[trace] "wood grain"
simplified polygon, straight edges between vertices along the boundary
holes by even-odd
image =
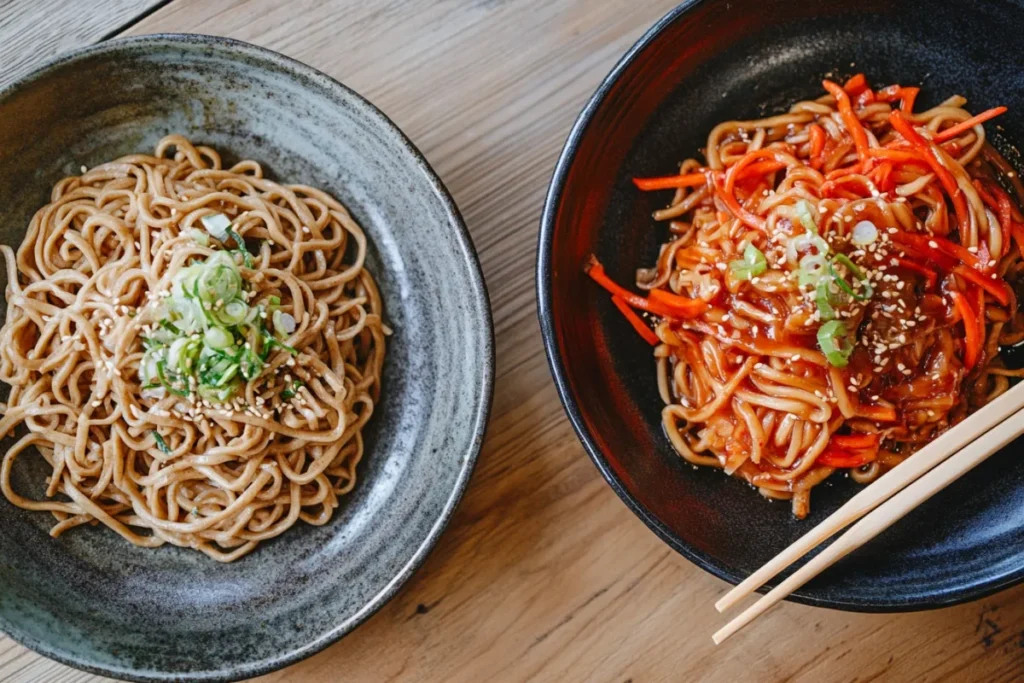
[[[95,42],[111,34],[146,12],[161,5],[166,0],[77,0],[73,5],[65,0],[0,0],[0,89],[48,59],[72,49]]]
[[[418,574],[388,606],[347,638],[307,661],[260,679],[267,682],[400,681],[872,681],[1015,680],[1024,672],[1024,587],[976,603],[932,612],[898,615],[849,614],[786,604],[718,649],[709,634],[724,621],[711,606],[727,587],[669,550],[614,496],[585,455],[562,412],[544,360],[535,311],[533,272],[538,219],[553,165],[577,112],[617,59],[644,30],[674,4],[674,0],[376,0],[328,3],[275,0],[230,3],[177,0],[134,27],[131,32],[190,31],[227,35],[272,48],[317,67],[371,98],[412,137],[444,179],[463,211],[481,256],[495,314],[498,372],[492,423],[472,484],[442,541]],[[101,681],[47,661],[6,640],[0,640],[0,681]]]

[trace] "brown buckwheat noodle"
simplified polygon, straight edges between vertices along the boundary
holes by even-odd
[[[151,549],[167,543],[199,550],[218,561],[231,562],[299,522],[324,525],[356,482],[356,466],[364,452],[362,431],[378,398],[387,330],[376,283],[364,266],[366,237],[343,205],[320,189],[267,181],[258,162],[244,161],[224,169],[217,151],[171,135],[158,142],[154,155],[130,155],[60,181],[52,190],[51,201],[37,212],[17,253],[2,246],[9,280],[7,319],[0,333],[0,378],[12,388],[0,422],[0,436],[20,436],[3,458],[0,485],[9,502],[29,510],[48,510],[56,519],[52,537],[84,524],[104,524],[131,543]],[[256,376],[242,382],[233,369],[237,391],[225,401],[209,400],[196,393],[144,386],[140,371],[147,337],[158,329],[161,302],[182,270],[230,247],[205,238],[203,217],[225,215],[252,251],[248,267],[235,252],[249,310],[275,308],[294,319],[287,334],[262,346],[265,358]],[[43,457],[52,469],[43,499],[33,501],[12,488],[12,471],[19,457]],[[266,315],[245,329],[270,328]]]

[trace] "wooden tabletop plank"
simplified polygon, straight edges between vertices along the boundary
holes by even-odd
[[[585,455],[561,409],[543,355],[535,309],[533,273],[539,215],[554,163],[576,114],[614,63],[643,31],[674,4],[674,0],[373,0],[325,3],[272,0],[221,2],[177,0],[133,27],[132,32],[187,31],[225,35],[266,46],[313,65],[369,97],[400,125],[423,151],[457,199],[478,248],[490,291],[497,336],[497,383],[489,435],[468,492],[435,552],[396,598],[350,636],[307,661],[260,679],[265,682],[402,681],[727,681],[1014,680],[1024,667],[1024,587],[979,602],[931,612],[896,615],[848,614],[786,603],[721,647],[712,646],[710,635],[723,621],[712,605],[727,587],[668,549],[620,502]],[[7,641],[0,641],[0,681],[58,680],[79,683],[103,680],[54,665]]]
[[[116,33],[148,12],[164,4],[168,0],[77,0],[73,5],[65,0],[0,0],[0,89],[48,59],[72,49],[90,44]]]

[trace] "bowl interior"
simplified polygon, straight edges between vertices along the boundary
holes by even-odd
[[[1020,156],[1013,144],[1024,140],[1024,76],[1010,55],[1024,20],[1020,3],[848,2],[841,0],[811,3],[777,0],[689,2],[664,19],[619,65],[579,120],[553,181],[541,239],[539,271],[542,322],[556,380],[579,435],[612,485],[634,510],[671,545],[707,569],[732,582],[751,572],[834,510],[856,490],[854,483],[837,475],[813,491],[811,516],[803,521],[792,519],[788,502],[769,502],[746,484],[710,469],[694,470],[675,453],[659,425],[661,407],[651,353],[598,288],[580,273],[586,254],[595,252],[616,281],[632,283],[637,266],[653,264],[668,231],[651,220],[651,212],[668,202],[667,193],[638,193],[629,178],[670,174],[683,159],[697,155],[713,125],[724,120],[753,118],[783,111],[794,101],[820,95],[822,77],[844,78],[863,71],[874,86],[898,82],[923,86],[918,107],[930,106],[954,94],[963,94],[974,111],[1005,103],[1011,111],[988,128],[992,140],[1020,170]],[[1024,574],[1024,461],[1016,456],[1023,442],[1017,442],[797,593],[796,599],[836,607],[873,610],[918,608],[961,601],[1018,581]]]
[[[126,153],[150,152],[159,138],[174,131],[224,152],[226,160],[256,159],[274,179],[322,187],[346,204],[367,233],[371,246],[368,266],[382,289],[387,319],[396,332],[388,341],[382,396],[366,433],[367,451],[359,467],[359,483],[327,526],[298,525],[234,564],[220,565],[197,553],[168,546],[155,550],[137,549],[103,528],[79,528],[56,539],[48,538],[51,515],[22,511],[0,498],[0,627],[25,644],[75,665],[127,678],[241,678],[256,675],[318,650],[358,624],[389,598],[423,559],[457,501],[473,467],[489,405],[492,376],[492,340],[486,295],[473,250],[454,204],[420,155],[385,117],[358,96],[313,69],[249,45],[199,36],[156,36],[104,44],[57,63],[0,95],[0,241],[18,246],[33,212],[48,200],[50,187],[61,178]],[[12,478],[16,491],[39,496],[49,467],[35,455],[19,459]]]

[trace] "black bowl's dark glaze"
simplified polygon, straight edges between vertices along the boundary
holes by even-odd
[[[669,199],[665,193],[638,193],[629,181],[632,176],[670,174],[681,160],[695,155],[715,123],[784,111],[792,101],[820,95],[823,76],[842,78],[863,71],[875,86],[897,82],[923,86],[917,107],[928,107],[956,93],[966,96],[973,112],[1004,103],[1011,110],[987,129],[994,144],[1020,169],[1020,156],[1010,142],[1024,140],[1024,76],[1019,39],[1024,29],[1024,6],[1019,2],[807,2],[776,0],[704,1],[683,4],[657,24],[617,66],[578,119],[555,172],[542,223],[537,274],[541,322],[551,366],[569,416],[588,451],[615,490],[648,525],[677,550],[714,574],[733,582],[752,571],[832,512],[857,489],[852,482],[837,476],[813,492],[809,519],[793,520],[788,503],[767,501],[748,485],[710,469],[695,470],[675,454],[660,426],[661,407],[650,350],[614,310],[608,298],[580,273],[585,255],[594,251],[615,280],[632,283],[636,267],[653,263],[666,232],[649,215]],[[794,599],[814,604],[857,610],[907,610],[950,604],[982,596],[1024,579],[1024,461],[1018,441],[797,593]]]

